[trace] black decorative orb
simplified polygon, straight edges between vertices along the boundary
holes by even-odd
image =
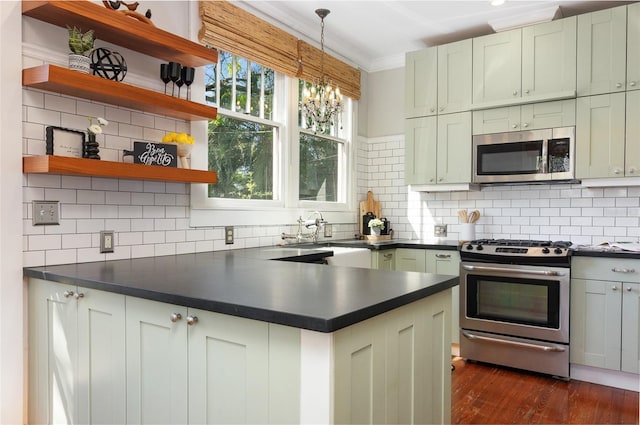
[[[93,71],[93,74],[101,77],[116,81],[122,81],[126,75],[127,69],[126,61],[124,59],[118,52],[113,52],[105,48],[97,48],[92,51],[91,56],[91,67]]]

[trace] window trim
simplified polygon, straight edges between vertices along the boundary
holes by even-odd
[[[344,133],[350,135],[350,139],[340,139],[324,136],[338,141],[344,144],[343,154],[346,158],[342,161],[345,184],[343,188],[344,194],[344,202],[298,201],[299,169],[299,141],[298,132],[303,130],[298,125],[298,79],[285,76],[276,72],[276,85],[283,84],[282,95],[276,97],[274,108],[274,118],[279,119],[281,112],[285,113],[279,126],[280,142],[277,150],[281,158],[279,171],[281,176],[278,189],[282,198],[276,201],[209,198],[207,184],[191,184],[191,202],[190,225],[194,227],[203,227],[227,225],[284,225],[295,224],[296,220],[314,210],[321,211],[327,220],[334,223],[350,223],[357,222],[355,203],[355,197],[357,122],[357,101],[348,99],[345,113],[351,118],[344,120],[351,124]],[[195,143],[192,155],[192,166],[197,169],[207,169],[208,143]],[[207,140],[207,121],[193,121],[191,125],[191,132],[197,140]],[[255,120],[259,122],[260,118],[225,110],[225,115],[238,118]],[[200,69],[201,77],[200,81],[204,81],[204,70]],[[204,86],[200,90],[204,102]],[[192,93],[199,89],[192,86]],[[268,126],[275,123],[268,120]]]

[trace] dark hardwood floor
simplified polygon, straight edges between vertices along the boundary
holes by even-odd
[[[455,371],[452,372],[452,424],[639,424],[639,394],[635,392],[573,380],[568,382],[543,375],[493,366],[481,363],[467,362],[459,358],[454,358]]]

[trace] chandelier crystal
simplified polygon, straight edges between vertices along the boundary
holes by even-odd
[[[320,73],[321,77],[312,83],[305,84],[303,92],[303,99],[300,105],[307,128],[311,129],[316,133],[327,134],[331,132],[331,127],[340,125],[343,108],[342,96],[339,87],[333,88],[330,81],[324,73],[324,19],[331,11],[327,9],[318,9],[314,12],[321,18],[321,66]]]

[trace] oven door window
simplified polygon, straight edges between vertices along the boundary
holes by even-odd
[[[543,140],[534,141],[490,144],[477,146],[477,174],[481,176],[502,175],[535,174],[543,172]]]
[[[467,316],[473,318],[559,329],[559,311],[560,285],[559,281],[520,279],[467,275]]]

